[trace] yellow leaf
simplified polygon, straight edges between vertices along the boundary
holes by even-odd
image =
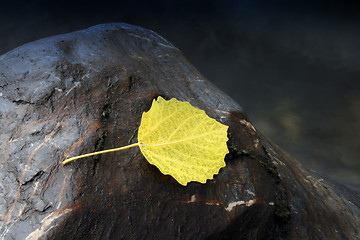
[[[207,179],[212,179],[214,174],[218,173],[220,168],[225,166],[224,158],[228,151],[226,143],[228,139],[227,134],[228,127],[207,116],[204,111],[193,107],[187,102],[181,102],[174,98],[168,101],[164,100],[162,97],[158,97],[157,101],[153,101],[151,109],[147,112],[143,113],[141,124],[139,128],[138,135],[139,146],[144,156],[149,162],[157,167],[164,174],[169,174],[177,180],[180,184],[185,185],[191,181],[195,181],[205,183]]]
[[[164,174],[168,174],[175,178],[181,184],[186,186],[188,182],[195,181],[205,183],[208,179],[212,179],[214,174],[217,174],[221,168],[225,166],[224,156],[228,153],[227,143],[227,132],[228,126],[222,124],[211,118],[202,110],[195,108],[188,102],[181,102],[174,98],[168,101],[159,96],[158,99],[153,101],[152,105],[149,111],[143,113],[141,123],[138,132],[138,142],[124,147],[101,151],[87,154],[71,158],[63,162],[63,165],[73,160],[89,156],[110,152],[123,150],[132,147],[139,146],[142,153],[150,164],[154,165]]]

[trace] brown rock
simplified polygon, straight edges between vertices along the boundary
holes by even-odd
[[[261,135],[246,118],[240,106],[204,78],[184,57],[178,49],[152,31],[125,24],[104,24],[80,31],[48,38],[27,44],[0,56],[0,166],[0,208],[1,218],[0,229],[1,239],[230,239],[359,239],[360,219],[360,196],[340,185],[335,185],[303,169],[301,165]],[[65,166],[60,164],[65,158],[93,151],[123,146],[137,141],[137,130],[143,112],[148,110],[154,97],[160,95],[167,99],[174,97],[204,110],[212,117],[230,126],[228,144],[230,151],[226,158],[227,166],[205,184],[191,183],[186,187],[179,185],[172,177],[161,174],[158,169],[147,162],[137,148],[102,155],[97,157],[79,160]]]

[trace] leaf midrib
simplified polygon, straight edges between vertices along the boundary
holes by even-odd
[[[218,132],[218,130],[213,130],[215,131],[210,131],[204,134],[198,135],[197,136],[188,138],[175,141],[171,142],[162,143],[150,144],[144,144],[140,142],[142,141],[139,141],[139,145],[142,146],[159,146],[175,144],[177,143],[189,141],[193,139],[200,138],[215,132]]]

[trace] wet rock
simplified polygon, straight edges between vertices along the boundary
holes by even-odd
[[[117,23],[94,26],[88,29],[44,39],[24,45],[0,56],[0,166],[0,208],[1,218],[0,229],[1,239],[212,239],[355,239],[359,236],[360,222],[359,195],[341,186],[337,186],[303,169],[301,165],[261,135],[247,119],[240,106],[204,78],[184,57],[178,49],[152,31],[130,25]],[[147,111],[153,98],[160,95],[167,99],[174,97],[204,110],[212,117],[230,126],[228,144],[230,151],[226,158],[226,165],[214,179],[202,184],[193,182],[184,187],[178,184],[172,177],[161,174],[158,169],[147,162],[138,149],[134,148],[124,151],[105,154],[97,157],[79,160],[65,166],[59,163],[68,157],[93,151],[123,146],[135,142],[142,112]]]

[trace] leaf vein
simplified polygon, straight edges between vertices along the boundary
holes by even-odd
[[[148,149],[143,149],[145,150],[149,153],[151,153],[151,154],[156,156],[160,158],[164,158],[167,159],[176,164],[178,164],[182,165],[186,167],[188,166],[192,166],[197,168],[201,168],[204,169],[205,167],[197,165],[187,164],[177,161],[176,161],[171,158],[164,156],[159,155]],[[167,166],[169,166],[168,164]]]
[[[178,129],[182,129],[180,128],[187,123],[187,122],[193,118],[200,116],[202,114],[197,114],[192,116],[191,116],[184,120],[173,132],[168,138],[167,141],[170,141],[173,136],[180,130]]]
[[[218,132],[218,130],[214,130],[203,134],[195,136],[196,137],[191,137],[184,139],[179,140],[171,142],[160,143],[152,144],[144,144],[140,142],[141,145],[146,146],[160,146],[174,144],[182,142],[191,141],[191,140],[200,138],[211,134],[215,132]]]
[[[159,128],[159,125],[160,127],[162,123],[170,118],[178,112],[179,111],[178,109],[172,113],[165,118],[161,119],[156,126],[155,126],[149,130],[146,134],[142,136],[142,140],[143,139],[148,135],[154,131]],[[150,112],[149,110],[148,114]]]

